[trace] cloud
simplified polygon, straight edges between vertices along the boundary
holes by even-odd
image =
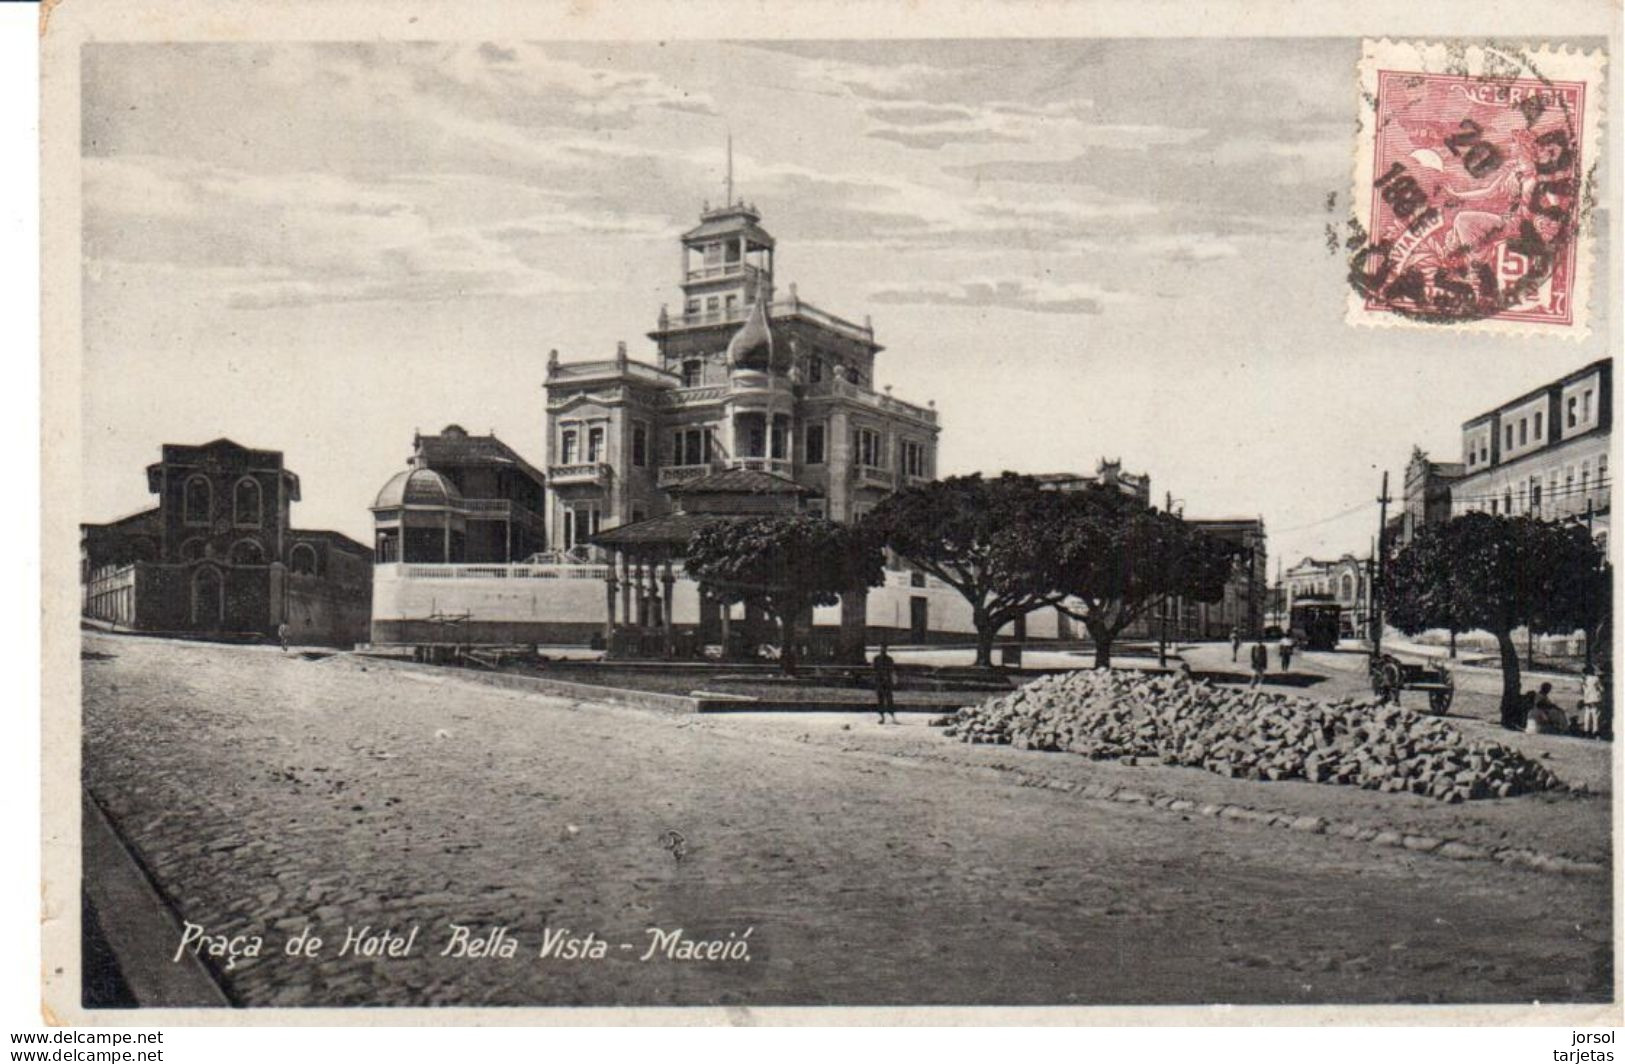
[[[906,287],[883,287],[871,292],[870,298],[879,304],[920,304],[1013,310],[1050,314],[1095,315],[1103,313],[1108,303],[1129,301],[1127,296],[1086,283],[1031,282],[1018,279],[975,279],[958,282],[936,282]]]
[[[867,108],[865,114],[883,123],[902,126],[930,125],[974,118],[974,111],[960,106],[945,106],[923,103],[914,103],[898,106],[879,106]]]
[[[910,131],[884,129],[869,132],[867,136],[874,139],[891,141],[913,149],[936,150],[950,144],[1005,143],[1020,143],[1022,138],[986,130],[956,130]]]
[[[84,160],[85,256],[99,263],[125,263],[191,274],[213,285],[221,300],[235,308],[378,300],[421,300],[469,296],[524,295],[579,290],[581,286],[550,269],[545,258],[474,225],[437,225],[428,206],[443,189],[434,182],[363,183],[331,174],[249,174],[213,165],[154,157]],[[615,221],[559,203],[555,212],[529,218],[526,233],[573,233]]]

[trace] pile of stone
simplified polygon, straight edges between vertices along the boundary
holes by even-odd
[[[1328,703],[1286,694],[1217,686],[1179,676],[1104,669],[1051,674],[1004,696],[965,708],[937,721],[949,735],[971,743],[1000,743],[1027,749],[1070,752],[1098,759],[1142,759],[1203,768],[1224,776],[1262,780],[1304,780],[1423,795],[1450,802],[1511,796],[1563,786],[1549,770],[1499,742],[1468,740],[1448,722],[1390,705],[1347,699]]]

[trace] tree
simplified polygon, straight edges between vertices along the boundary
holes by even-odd
[[[684,562],[686,571],[727,604],[744,602],[760,609],[778,621],[782,635],[781,670],[793,676],[798,662],[796,629],[800,618],[816,606],[834,605],[841,593],[879,584],[883,578],[880,550],[873,540],[861,530],[802,513],[713,521],[699,528],[689,541]]]
[[[1205,533],[1179,516],[1152,508],[1137,499],[1109,486],[1093,486],[1065,497],[1065,512],[1055,544],[1061,589],[1066,593],[1057,608],[1084,623],[1094,645],[1096,667],[1110,666],[1112,644],[1130,624],[1174,595],[1200,602],[1220,601],[1235,564],[1235,547]]]
[[[1611,612],[1611,576],[1604,554],[1583,526],[1475,512],[1422,528],[1392,559],[1381,595],[1389,623],[1409,635],[1434,627],[1462,631],[1481,629],[1495,635],[1500,651],[1503,681],[1502,712],[1504,721],[1513,713],[1521,695],[1520,665],[1511,633],[1521,626],[1543,634],[1589,628]]]
[[[989,480],[978,474],[953,477],[905,489],[882,500],[863,520],[863,526],[880,542],[914,566],[958,591],[970,603],[977,636],[976,666],[992,665],[992,644],[999,630],[1035,609],[1058,602],[1053,539],[1060,510],[1058,493],[1043,490],[1034,478],[1008,473]]]

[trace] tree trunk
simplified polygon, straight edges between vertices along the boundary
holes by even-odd
[[[1103,623],[1086,621],[1085,624],[1094,645],[1094,668],[1109,668],[1111,664],[1111,649],[1116,633]]]
[[[989,669],[992,665],[992,651],[998,628],[985,611],[979,608],[973,610],[973,621],[977,634],[976,656],[974,666]]]
[[[1495,632],[1500,651],[1503,683],[1501,706],[1501,718],[1503,724],[1510,724],[1515,721],[1522,697],[1520,665],[1517,651],[1509,630]]]

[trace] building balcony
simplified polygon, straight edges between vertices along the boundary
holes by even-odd
[[[725,463],[728,469],[746,470],[775,473],[787,477],[793,477],[794,463],[788,459],[748,456],[731,458]]]
[[[856,487],[874,487],[892,490],[895,485],[895,479],[891,471],[880,467],[858,464],[853,468],[853,482]]]
[[[695,480],[712,472],[714,467],[709,463],[689,465],[672,465],[659,467],[657,474],[657,487],[665,488]]]
[[[661,392],[661,403],[666,406],[683,408],[719,402],[726,397],[729,389],[728,384],[717,383],[682,387]]]
[[[768,307],[769,318],[777,320],[797,318],[817,324],[839,334],[870,344],[874,342],[873,329],[867,325],[857,325],[793,297],[787,300],[771,302]],[[741,322],[749,315],[751,308],[748,304],[731,307],[674,314],[663,311],[656,335],[667,332]]]
[[[766,272],[757,267],[741,261],[696,267],[688,269],[685,276],[686,282],[698,282],[724,280],[737,277],[754,278],[763,278]]]
[[[543,531],[544,526],[542,516],[520,504],[504,499],[492,499],[464,498],[463,507],[468,517],[478,520],[506,520],[516,525],[529,528],[539,533]]]
[[[907,402],[883,393],[878,393],[847,381],[831,378],[827,378],[804,388],[804,398],[811,399],[837,397],[850,399],[879,412],[899,415],[934,427],[938,420],[937,409]]]
[[[602,485],[607,483],[611,475],[611,467],[605,462],[586,462],[549,466],[548,471],[548,481],[552,486],[581,485]]]

